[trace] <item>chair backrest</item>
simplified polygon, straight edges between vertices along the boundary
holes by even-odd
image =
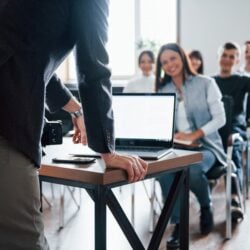
[[[223,127],[219,129],[219,133],[222,139],[223,146],[226,153],[226,151],[229,137],[232,132],[233,111],[234,102],[232,97],[230,96],[225,95],[224,97],[223,95],[222,102],[223,102],[226,116],[226,123]]]
[[[219,133],[221,137],[225,153],[227,152],[227,149],[229,137],[232,133],[233,110],[233,104],[234,106],[233,99],[231,96],[223,96],[222,101],[224,105],[226,118],[226,123],[223,127],[219,129]],[[219,178],[227,172],[227,167],[220,164],[219,165],[217,161],[214,166],[206,173],[206,175],[209,180],[215,180]]]

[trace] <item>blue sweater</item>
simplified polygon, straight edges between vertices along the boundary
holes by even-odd
[[[222,96],[220,91],[214,80],[212,78],[200,75],[195,76],[189,76],[185,82],[183,86],[183,94],[185,110],[187,115],[187,119],[191,130],[194,131],[198,129],[202,129],[205,135],[204,137],[200,138],[200,142],[202,143],[205,148],[213,152],[220,163],[226,164],[226,160],[227,156],[224,152],[221,138],[217,130],[224,125],[226,120],[225,116],[225,112],[223,104],[221,100]],[[167,82],[158,92],[176,93],[178,95],[176,88],[173,82]],[[177,108],[178,106],[178,100],[177,102]]]

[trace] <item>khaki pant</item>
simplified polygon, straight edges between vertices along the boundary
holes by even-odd
[[[49,248],[45,237],[44,236],[44,228],[40,208],[40,194],[37,167],[35,169],[33,162],[10,145],[7,140],[0,136],[0,250],[48,250]]]

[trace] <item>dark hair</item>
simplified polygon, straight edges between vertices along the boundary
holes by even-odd
[[[223,45],[223,49],[227,49],[228,50],[233,49],[238,50],[238,46],[234,43],[230,42],[228,42]]]
[[[246,45],[250,44],[250,40],[247,41],[246,40],[244,44]]]
[[[203,74],[204,72],[204,67],[203,58],[201,52],[197,50],[194,50],[189,53],[189,57],[190,59],[194,58],[201,61],[201,63],[198,69],[197,68],[197,72],[200,74]]]
[[[224,50],[236,50],[239,58],[240,56],[241,50],[239,45],[236,43],[231,42],[227,42],[219,48],[218,54],[220,55],[222,54]]]
[[[153,63],[155,63],[155,57],[153,52],[149,50],[145,50],[141,52],[138,58],[138,66],[141,62],[141,58],[142,60],[143,55],[146,55],[144,54],[148,55],[152,62]]]
[[[184,50],[177,44],[175,43],[170,43],[163,45],[160,49],[157,57],[156,68],[156,77],[155,88],[157,92],[158,90],[169,82],[170,82],[172,78],[164,72],[164,76],[162,77],[161,78],[162,66],[160,60],[160,58],[163,52],[167,50],[171,50],[179,54],[181,58],[183,65],[183,79],[188,79],[186,78],[190,75],[196,75],[196,74],[193,70],[190,64],[190,61]]]

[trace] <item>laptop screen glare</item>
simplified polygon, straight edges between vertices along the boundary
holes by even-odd
[[[113,98],[113,106],[115,122],[115,130],[116,138],[127,139],[143,139],[171,141],[173,134],[173,125],[174,113],[175,97],[170,95],[114,95]]]

